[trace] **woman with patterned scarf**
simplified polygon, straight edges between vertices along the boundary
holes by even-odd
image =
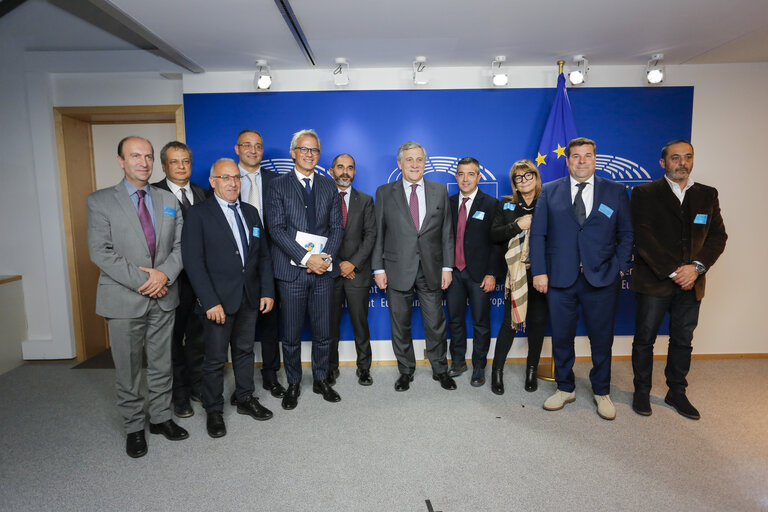
[[[508,269],[505,286],[504,303],[505,307],[504,318],[497,337],[492,369],[492,377],[491,388],[494,393],[500,395],[504,394],[503,371],[507,356],[513,342],[516,331],[526,329],[528,336],[528,352],[525,376],[525,391],[532,392],[537,389],[536,375],[547,321],[548,311],[546,296],[535,290],[532,285],[528,250],[529,246],[529,231],[536,200],[541,190],[541,180],[538,170],[531,160],[520,160],[514,163],[510,171],[510,177],[513,194],[504,198],[499,204],[491,230],[491,237],[494,242],[507,244],[508,249],[505,257]]]

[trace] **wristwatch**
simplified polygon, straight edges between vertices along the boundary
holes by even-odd
[[[692,263],[694,266],[697,273],[697,274],[702,275],[707,271],[707,269],[702,263],[697,261],[693,261]]]

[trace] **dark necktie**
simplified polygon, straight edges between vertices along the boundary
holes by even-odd
[[[304,178],[301,180],[305,182],[304,193],[305,211],[307,223],[307,232],[314,233],[316,229],[316,219],[315,200],[312,193],[312,188],[310,185],[311,181],[310,178]]]
[[[191,204],[187,196],[185,188],[180,188],[181,196],[182,196],[181,203],[183,212],[185,212],[191,205]]]
[[[146,190],[137,190],[138,200],[138,215],[140,223],[146,239],[153,265],[156,253],[156,242],[155,233],[151,217],[144,200],[146,194]]]
[[[305,184],[305,191],[308,197],[312,195],[312,190],[310,182],[311,182],[310,178],[304,178],[303,180]]]
[[[574,199],[573,206],[573,210],[578,222],[580,226],[583,225],[586,219],[586,210],[584,202],[582,197],[582,193],[587,183],[583,182],[577,184],[578,189],[579,189]]]
[[[248,241],[246,232],[244,226],[237,209],[238,205],[236,204],[228,204],[228,206],[233,212],[237,225],[241,241],[243,253],[242,259],[245,260],[245,256],[248,251]]]
[[[457,227],[457,234],[455,250],[455,261],[456,267],[459,271],[463,271],[466,267],[464,248],[464,238],[467,220],[467,213],[466,204],[470,198],[468,197],[464,197],[458,212]]]
[[[341,212],[342,210],[343,224],[345,228],[346,226],[348,216],[348,212],[345,200],[345,197],[347,193],[346,191],[342,191],[340,192],[339,192],[341,203]]]
[[[411,216],[418,233],[420,227],[419,218],[419,206],[418,197],[416,191],[418,184],[411,184],[411,192],[409,201],[409,205]]]

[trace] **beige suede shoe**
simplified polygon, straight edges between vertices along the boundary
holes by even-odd
[[[543,405],[544,410],[553,411],[559,410],[563,408],[565,404],[575,402],[575,392],[566,392],[558,389],[555,393],[548,398]]]
[[[594,400],[597,406],[597,414],[602,418],[607,420],[611,420],[615,419],[616,413],[615,407],[610,398],[610,395],[594,395]]]

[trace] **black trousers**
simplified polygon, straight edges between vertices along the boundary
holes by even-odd
[[[171,347],[173,375],[172,402],[177,403],[189,400],[191,392],[199,396],[202,392],[202,366],[205,350],[205,345],[203,335],[203,327],[200,316],[193,313],[196,298],[187,278],[179,276],[179,288],[180,302],[175,312],[175,319]]]
[[[225,324],[218,324],[203,316],[205,343],[205,356],[203,364],[203,403],[207,413],[223,412],[223,371],[227,356],[227,349],[230,348],[235,379],[235,392],[237,400],[241,402],[246,400],[254,393],[254,377],[253,336],[259,314],[258,310],[249,306],[244,295],[240,308],[235,314],[226,315]]]
[[[485,368],[490,344],[490,311],[491,307],[490,298],[491,294],[483,291],[480,287],[481,283],[473,281],[466,267],[463,271],[453,269],[453,279],[445,294],[448,312],[448,327],[450,335],[450,352],[452,360],[452,365],[458,368],[465,363],[467,344],[466,313],[467,300],[469,303],[473,325],[473,342],[472,361],[473,367]]]
[[[685,291],[681,290],[673,295],[665,297],[659,297],[636,293],[636,330],[632,347],[632,358],[635,392],[649,394],[652,386],[653,348],[660,325],[666,313],[669,312],[670,318],[669,329],[670,333],[666,367],[665,372],[667,386],[672,393],[684,394],[687,386],[686,377],[690,368],[693,332],[697,325],[700,305],[693,290]]]
[[[369,300],[370,300],[369,287],[354,286],[353,281],[340,276],[335,278],[331,311],[331,339],[329,357],[329,370],[336,370],[339,366],[339,358],[338,347],[340,336],[340,325],[344,303],[346,301],[353,329],[357,356],[357,368],[366,370],[370,369],[372,358],[368,320]]]
[[[269,313],[260,315],[256,328],[255,341],[261,342],[262,367],[261,372],[263,384],[268,386],[276,382],[277,378],[276,374],[280,368],[280,355],[279,332],[280,319],[279,294],[275,299],[273,308]]]
[[[526,321],[526,327],[528,342],[527,366],[538,366],[548,319],[548,310],[547,297],[533,288],[530,269],[527,273],[528,287],[528,297]],[[516,330],[511,327],[511,302],[505,298],[504,307],[505,305],[504,319],[497,336],[493,366],[494,370],[503,369],[506,359],[515,337]]]

